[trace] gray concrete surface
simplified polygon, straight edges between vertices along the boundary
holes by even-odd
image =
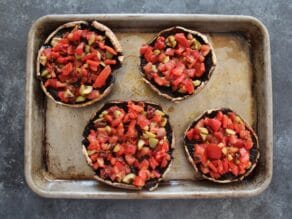
[[[100,1],[90,0],[86,1],[74,0],[69,1],[41,0],[32,1],[26,0],[0,0],[0,120],[0,218],[155,218],[291,218],[292,200],[292,112],[291,108],[292,96],[292,76],[291,72],[292,42],[292,0],[268,0],[264,1],[252,0],[239,1],[235,0],[223,1],[217,0],[151,1],[142,0],[138,1],[112,1],[108,0]],[[23,168],[24,122],[24,107],[25,99],[24,95],[25,75],[26,42],[28,30],[32,22],[42,15],[53,13],[111,13],[199,13],[251,15],[257,17],[268,27],[271,39],[273,83],[274,113],[274,173],[272,182],[269,188],[259,196],[247,199],[199,200],[149,200],[143,201],[129,200],[125,201],[117,200],[80,200],[44,199],[33,193],[27,186],[24,179]]]

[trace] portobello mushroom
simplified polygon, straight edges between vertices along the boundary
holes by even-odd
[[[60,26],[48,36],[44,43],[38,52],[37,61],[37,76],[41,83],[41,87],[47,96],[59,104],[71,107],[81,107],[93,104],[109,94],[113,87],[114,81],[113,71],[121,67],[123,59],[122,48],[117,38],[109,28],[102,24],[96,21],[89,22],[85,21],[75,21],[64,24]]]
[[[230,109],[226,108],[209,110],[198,117],[190,125],[185,132],[184,141],[184,146],[187,158],[196,171],[200,173],[202,177],[208,180],[219,183],[228,183],[237,181],[241,181],[250,174],[257,164],[260,155],[259,148],[258,137],[254,131],[240,116]]]
[[[216,58],[214,50],[212,46],[209,42],[206,36],[196,31],[184,28],[185,27],[176,26],[161,31],[149,42],[140,48],[140,71],[145,82],[155,91],[160,95],[174,102],[182,100],[190,96],[198,93],[208,82],[216,66]]]
[[[174,135],[169,121],[169,117],[160,106],[152,103],[137,101],[113,101],[107,103],[99,109],[92,119],[88,123],[85,128],[83,133],[82,150],[88,164],[92,167],[95,172],[94,178],[99,181],[114,187],[136,190],[147,189],[151,191],[158,187],[159,182],[161,181],[169,169],[173,159],[172,154],[174,147]]]

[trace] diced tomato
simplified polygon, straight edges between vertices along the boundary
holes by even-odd
[[[80,41],[81,36],[82,34],[82,30],[75,30],[73,33],[72,37],[69,37],[70,33],[68,36],[69,40],[76,41],[74,42],[79,41]]]
[[[168,71],[172,71],[172,70],[175,66],[176,65],[174,61],[170,61],[166,63],[165,66],[166,70]]]
[[[157,56],[159,57],[157,58],[160,63],[163,63],[166,57],[166,54],[165,53],[161,53]]]
[[[220,111],[219,110],[216,116],[216,119],[222,122],[223,117],[223,113]]]
[[[160,151],[164,152],[168,152],[169,150],[169,145],[167,141],[163,141],[163,143],[159,145],[160,149]]]
[[[218,137],[213,136],[215,135],[209,134],[208,134],[206,138],[206,141],[209,143],[215,144],[219,144],[221,142],[216,138]]]
[[[152,121],[158,123],[160,123],[162,119],[162,116],[157,114],[156,114],[152,117]]]
[[[139,169],[148,169],[149,165],[149,161],[145,159],[139,164]]]
[[[72,56],[63,57],[59,56],[61,57],[58,56],[56,61],[61,64],[64,64],[68,62],[74,61],[75,58]]]
[[[245,142],[245,141],[239,138],[237,138],[235,143],[233,144],[234,146],[239,148],[244,146]]]
[[[93,85],[94,88],[99,88],[105,85],[105,83],[111,72],[111,68],[110,66],[106,66],[100,73],[97,77]]]
[[[62,71],[62,74],[66,76],[67,75],[68,75],[73,71],[73,67],[72,63],[69,63],[67,64],[63,67],[61,71]]]
[[[212,171],[211,170],[210,175],[211,177],[215,179],[216,179],[220,178],[220,174]]]
[[[238,123],[233,123],[234,130],[238,133],[240,134],[241,131],[244,131],[245,127],[244,124]],[[249,132],[248,133],[249,135]]]
[[[145,108],[141,106],[133,103],[134,102],[129,102],[128,104],[128,108],[133,110],[137,112],[142,112],[144,109]]]
[[[85,47],[85,43],[83,42],[82,42],[77,46],[76,50],[76,54],[80,56],[81,55],[82,55],[84,47]]]
[[[189,140],[191,140],[189,141],[193,140],[193,129],[191,129],[187,131],[186,135],[188,139]]]
[[[195,73],[196,77],[202,77],[205,72],[205,64],[203,63],[198,63],[198,64],[197,66],[197,62],[195,66],[196,66],[196,75]]]
[[[98,47],[103,50],[105,50],[105,43],[103,42],[98,42]]]
[[[152,154],[151,153],[151,151],[149,147],[143,147],[139,152],[139,156],[142,157],[148,155]]]
[[[223,133],[219,131],[218,132],[214,132],[213,134],[215,138],[216,137],[219,142],[222,142],[224,137]]]
[[[157,162],[158,160],[158,162],[162,160],[162,159],[165,155],[165,152],[159,151],[157,152],[156,152],[154,156],[156,160]]]
[[[104,48],[110,53],[114,55],[117,55],[117,53],[112,47],[108,46],[105,45]]]
[[[45,82],[44,86],[47,87],[51,87],[56,89],[57,88],[65,88],[66,86],[66,84],[64,83],[59,82],[57,79],[49,79]]]
[[[191,78],[195,77],[196,71],[194,68],[189,68],[191,69],[187,69],[186,68],[185,73]]]
[[[222,156],[222,152],[220,147],[216,144],[208,144],[206,150],[207,150],[207,154],[208,158],[213,159],[220,159]]]
[[[88,93],[87,98],[91,100],[96,99],[99,97],[100,97],[100,92],[98,90],[94,90],[89,94]]]
[[[217,160],[217,162],[218,170],[219,174],[223,175],[224,174],[224,170],[222,161],[221,160]]]
[[[152,62],[153,60],[153,55],[155,58],[155,54],[154,56],[153,53],[152,49],[148,49],[148,51],[147,49],[144,55],[144,56],[147,61],[148,62]]]
[[[134,156],[127,154],[126,153],[125,158],[126,162],[130,165],[132,165],[135,161],[136,160]]]
[[[185,33],[176,33],[175,36],[175,38],[179,45],[181,45],[183,47],[187,48],[189,47],[189,43],[187,39],[184,34]]]
[[[227,128],[227,126],[229,118],[225,115],[223,115],[222,122],[222,126],[223,128]]]
[[[126,147],[125,152],[126,154],[133,155],[136,153],[136,146],[131,144],[128,144]]]
[[[134,185],[137,187],[143,187],[145,185],[145,181],[141,178],[143,177],[137,176],[136,176],[133,182],[133,186]]]
[[[161,36],[159,36],[156,40],[155,44],[155,48],[159,49],[160,50],[164,49],[165,47],[165,38]]]
[[[246,141],[246,143],[244,145],[244,147],[248,150],[250,150],[253,146],[253,142],[250,140]]]
[[[150,62],[148,62],[143,68],[146,73],[148,73],[152,72],[152,63]]]
[[[100,64],[100,62],[99,61],[87,60],[85,61],[88,63],[89,67],[92,71],[97,71]]]
[[[207,161],[206,151],[204,147],[205,146],[199,145],[198,144],[194,146],[195,150],[195,154],[194,152],[195,157],[198,157],[203,165],[204,165],[208,162]]]
[[[96,161],[98,157],[98,154],[92,154],[94,155],[90,155],[90,159],[93,161]]]
[[[120,137],[124,136],[124,128],[122,123],[120,123],[117,128],[117,135]]]
[[[174,49],[170,48],[167,48],[165,52],[165,55],[170,56],[174,56],[174,51],[175,53]]]
[[[208,164],[208,166],[213,172],[217,173],[218,171],[215,165],[210,161]]]
[[[140,48],[140,54],[143,55],[147,52],[146,51],[150,49],[151,51],[151,48],[146,44],[144,45]]]
[[[154,170],[152,171],[151,172],[152,178],[160,178],[161,176],[161,175],[158,171]]]
[[[136,120],[132,120],[129,125],[128,128],[127,135],[126,133],[127,137],[131,138],[136,137],[137,133],[136,128],[135,130]]]
[[[231,173],[232,171],[233,175],[238,176],[239,172],[239,170],[238,166],[233,163],[234,162],[229,162],[229,165],[231,169]]]
[[[210,50],[210,46],[203,44],[202,46],[201,44],[200,51],[204,56],[208,56],[206,55],[208,54]]]
[[[116,158],[112,157],[109,159],[112,166],[114,166],[116,164],[117,160]]]
[[[96,169],[94,170],[98,169],[98,163],[96,162],[92,164],[93,169]]]
[[[179,45],[177,49],[175,49],[175,54],[180,55],[182,55],[183,51],[184,53],[185,48]]]
[[[159,63],[158,68],[159,71],[162,72],[166,71],[166,67],[165,64],[161,63]]]
[[[111,59],[107,59],[103,62],[107,65],[114,65],[118,62],[115,60]]]
[[[236,135],[231,135],[228,137],[228,141],[230,145],[235,145],[237,143],[237,139],[238,140]]]
[[[156,75],[154,78],[154,80],[158,85],[163,86],[169,86],[170,82],[164,77],[160,77]]]
[[[188,79],[186,80],[185,80],[183,84],[185,85],[186,92],[189,94],[195,93],[194,92],[194,86],[192,82],[193,81]]]
[[[200,167],[201,171],[205,174],[208,174],[210,172],[208,167],[204,167],[202,164]]]
[[[168,160],[165,158],[163,158],[160,165],[163,169],[164,168],[168,165]]]
[[[221,126],[222,123],[218,120],[216,119],[206,118],[204,122],[207,126],[208,126],[215,132],[219,130]]]
[[[136,119],[137,117],[137,112],[136,112],[132,110],[133,111],[128,112],[128,113],[125,118],[124,120],[125,122],[127,117],[128,117],[130,121],[130,119]]]
[[[185,77],[186,76],[182,75],[178,77],[177,76],[176,80],[175,80],[171,83],[175,86],[177,86],[184,81]]]
[[[224,161],[222,162],[223,166],[224,173],[228,172],[229,168],[228,162],[229,163],[227,159],[226,158],[222,160]]]
[[[248,130],[241,130],[239,133],[240,137],[244,139],[248,139],[250,136],[250,134]]]
[[[65,92],[63,91],[59,91],[58,93],[58,97],[59,97],[61,101],[67,103],[69,100],[69,98],[65,96]]]
[[[93,60],[98,60],[97,57],[98,56],[94,53],[90,53],[88,54],[83,57],[82,56],[82,61]]]
[[[172,74],[179,76],[182,75],[182,74],[185,69],[185,65],[182,63],[178,63],[174,69],[172,70]]]
[[[159,164],[155,159],[154,157],[151,157],[149,161],[150,167],[154,170]]]
[[[150,171],[146,169],[141,169],[140,171],[139,169],[138,177],[139,175],[142,179],[146,181],[148,179],[150,175]]]
[[[139,114],[137,118],[137,123],[141,128],[142,129],[143,129],[150,124],[150,121],[145,117],[147,116],[143,115]]]

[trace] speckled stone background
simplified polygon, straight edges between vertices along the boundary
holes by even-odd
[[[292,75],[291,70],[292,44],[292,0],[247,0],[243,1],[231,0],[227,1],[213,0],[201,0],[192,1],[188,0],[148,1],[144,0],[136,1],[115,1],[105,0],[101,1],[93,0],[82,1],[78,0],[65,1],[45,0],[34,1],[24,0],[0,0],[0,106],[0,218],[136,218],[267,218],[291,218],[292,202],[292,119]],[[247,199],[199,200],[125,200],[77,200],[45,199],[34,194],[27,186],[24,179],[23,168],[24,127],[25,83],[25,65],[27,32],[33,21],[39,17],[51,13],[201,13],[251,15],[260,19],[268,28],[271,40],[274,108],[274,173],[272,182],[268,189],[259,196]]]

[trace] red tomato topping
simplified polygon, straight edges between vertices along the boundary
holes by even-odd
[[[246,173],[251,166],[250,155],[250,151],[253,147],[253,143],[251,131],[246,126],[239,116],[232,112],[225,113],[219,110],[216,115],[212,117],[203,118],[200,120],[191,128],[186,133],[186,141],[193,142],[191,141],[196,141],[194,148],[194,153],[193,155],[195,160],[199,160],[199,168],[203,174],[208,175],[214,179],[218,179],[228,173],[232,173],[235,177]]]
[[[100,88],[104,86],[106,82],[106,81],[109,76],[111,72],[111,68],[110,66],[106,66],[100,73],[96,78],[96,79],[93,85],[94,88]]]
[[[44,82],[45,87],[55,90],[57,94],[55,97],[63,102],[71,104],[82,102],[99,98],[101,90],[105,84],[111,73],[111,65],[116,65],[118,61],[117,58],[118,52],[110,45],[106,45],[107,39],[103,36],[96,32],[76,26],[69,32],[65,33],[61,36],[52,38],[50,47],[43,49],[39,59],[41,66],[41,77]]]
[[[177,33],[167,37],[159,36],[152,45],[143,45],[140,49],[140,54],[147,62],[143,67],[143,69],[147,78],[159,86],[168,87],[174,92],[178,92],[184,94],[192,94],[195,92],[195,88],[199,86],[201,82],[199,79],[205,74],[205,62],[204,64],[205,57],[210,53],[210,46],[202,44],[192,36],[187,38],[185,33]]]
[[[206,150],[207,148],[206,152],[207,150],[207,157],[211,159],[220,159],[222,156],[222,152],[220,147],[216,144],[208,144]]]
[[[124,107],[120,107],[119,104],[111,106],[99,114],[91,127],[90,132],[87,138],[88,144],[87,151],[92,162],[92,167],[100,172],[100,176],[104,179],[134,185],[138,187],[143,187],[148,180],[157,179],[161,176],[161,170],[167,167],[171,159],[170,153],[171,151],[165,127],[167,120],[165,113],[158,109],[142,102],[132,102],[124,103]]]

